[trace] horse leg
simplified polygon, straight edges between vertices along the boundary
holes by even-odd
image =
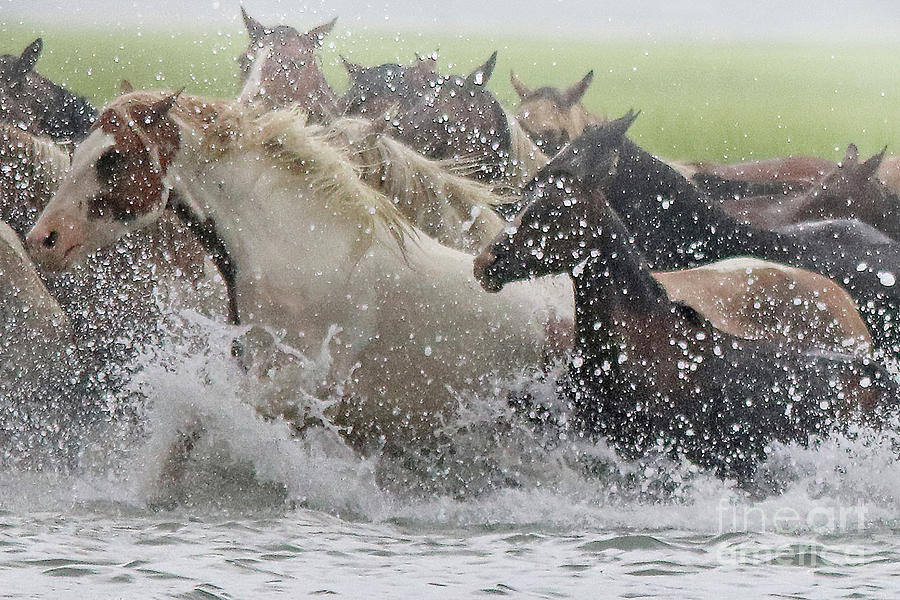
[[[167,490],[147,503],[149,508],[156,511],[165,510],[172,510],[187,497],[183,487],[183,481],[186,470],[186,464],[196,444],[201,439],[202,435],[200,428],[193,428],[185,432],[178,432],[176,441],[172,444],[164,461],[157,484]]]

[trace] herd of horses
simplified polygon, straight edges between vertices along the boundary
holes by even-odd
[[[330,86],[315,55],[335,21],[303,33],[287,25],[268,27],[242,12],[250,43],[238,59],[242,89],[236,99],[198,97],[179,92],[134,90],[124,81],[122,94],[100,110],[36,72],[42,40],[0,60],[0,204],[4,305],[4,346],[27,358],[5,361],[0,380],[20,382],[52,361],[78,362],[68,380],[89,378],[111,363],[127,366],[134,344],[153,338],[161,288],[181,285],[189,296],[212,264],[224,287],[222,310],[231,324],[267,326],[301,354],[313,357],[326,345],[332,362],[317,392],[333,401],[325,415],[360,453],[398,453],[429,445],[469,392],[490,394],[523,373],[539,373],[561,359],[569,368],[555,385],[572,417],[543,422],[579,438],[604,439],[624,456],[677,455],[725,477],[748,483],[775,442],[806,443],[861,423],[881,428],[897,411],[900,387],[887,367],[900,351],[899,162],[882,152],[862,162],[852,144],[841,163],[799,156],[733,165],[667,162],[646,152],[625,135],[638,114],[611,120],[592,114],[580,103],[594,76],[592,72],[568,89],[532,88],[512,74],[521,103],[514,115],[488,89],[497,54],[466,76],[442,74],[434,57],[418,57],[410,64],[359,65],[343,59],[351,84],[343,96]],[[172,456],[185,453],[202,432],[187,430]],[[534,400],[511,397],[510,404],[534,415]]]

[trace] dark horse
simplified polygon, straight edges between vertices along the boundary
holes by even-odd
[[[896,403],[899,391],[888,372],[872,361],[835,353],[802,351],[762,341],[748,341],[719,331],[690,307],[671,301],[654,276],[621,219],[606,200],[596,172],[614,169],[615,156],[607,155],[602,165],[570,148],[556,157],[527,187],[522,199],[529,204],[510,229],[501,233],[475,261],[475,274],[487,291],[498,291],[508,282],[549,274],[568,273],[574,281],[576,312],[575,351],[563,389],[574,411],[577,434],[605,437],[622,454],[631,459],[659,451],[684,457],[727,478],[748,482],[773,441],[807,444],[810,436],[823,436],[843,426],[850,415],[879,421]]]
[[[0,55],[0,122],[10,123],[23,130],[36,135],[45,135],[58,142],[67,141],[78,142],[86,136],[97,116],[97,111],[87,100],[74,94],[37,73],[34,69],[43,47],[42,38],[37,38],[19,55]]]
[[[349,116],[382,117],[392,111],[403,112],[420,102],[435,88],[440,77],[436,71],[436,59],[431,56],[418,58],[412,65],[401,65],[397,63],[387,63],[372,67],[368,67],[354,63],[342,57],[342,61],[350,77],[350,86],[344,97],[344,113]]]
[[[630,113],[605,125],[588,128],[584,134],[569,145],[576,162],[590,172],[589,182],[604,192],[611,206],[620,216],[653,270],[678,270],[736,256],[752,256],[814,271],[831,278],[844,287],[856,301],[878,347],[896,354],[900,335],[896,322],[900,317],[900,285],[895,285],[900,274],[900,244],[874,243],[849,231],[836,244],[832,231],[802,227],[785,233],[758,229],[740,222],[721,211],[712,201],[676,171],[631,142],[624,134],[637,115]]]
[[[396,116],[394,136],[429,158],[463,160],[471,164],[476,178],[488,181],[496,180],[505,176],[505,169],[512,152],[512,141],[507,114],[497,99],[486,87],[496,65],[497,51],[488,60],[465,77],[453,76],[438,79],[431,93]]]

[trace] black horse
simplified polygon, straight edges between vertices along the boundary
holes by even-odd
[[[37,38],[19,55],[0,55],[0,121],[12,124],[35,135],[45,135],[56,141],[79,141],[86,137],[97,116],[97,110],[84,98],[76,95],[33,70],[43,48],[42,38]]]
[[[725,214],[705,195],[676,171],[629,140],[624,134],[637,115],[631,112],[604,125],[590,127],[564,150],[559,168],[569,168],[585,174],[585,183],[604,192],[611,206],[621,217],[653,270],[683,269],[731,257],[748,255],[783,263],[821,273],[842,285],[856,301],[878,347],[896,354],[900,345],[900,285],[894,285],[900,277],[900,245],[873,241],[870,237],[841,227],[838,235],[831,227],[797,227],[782,231],[769,231],[753,228]]]
[[[498,291],[507,282],[549,274],[568,273],[574,281],[576,312],[575,350],[564,391],[574,409],[577,434],[603,436],[629,459],[660,451],[684,457],[723,476],[748,483],[773,441],[807,444],[811,436],[823,436],[844,425],[848,416],[878,419],[894,407],[900,392],[887,371],[871,361],[834,353],[797,350],[765,342],[748,341],[717,330],[692,309],[669,300],[625,226],[606,199],[595,173],[611,171],[617,159],[611,154],[602,165],[577,152],[563,153],[551,162],[526,189],[522,199],[529,203],[510,231],[504,231],[475,261],[475,274],[487,291]]]

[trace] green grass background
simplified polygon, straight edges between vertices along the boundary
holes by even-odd
[[[573,83],[591,68],[597,76],[584,101],[594,111],[616,117],[632,106],[643,111],[632,130],[632,137],[650,151],[666,157],[730,161],[802,153],[838,158],[849,141],[857,142],[863,154],[872,154],[887,145],[892,153],[900,153],[900,42],[806,42],[790,43],[662,42],[650,40],[548,40],[513,37],[457,37],[420,34],[341,33],[328,37],[320,57],[334,87],[343,92],[347,80],[337,56],[341,53],[360,63],[410,62],[416,52],[428,53],[438,49],[442,66],[464,74],[498,48],[501,57],[489,87],[511,107],[516,97],[507,79],[513,68],[531,85]],[[0,51],[17,53],[37,35],[43,36],[46,46],[38,67],[43,74],[102,104],[117,94],[120,79],[127,78],[138,88],[186,88],[189,93],[234,97],[238,91],[235,58],[248,41],[243,29],[171,33],[109,29],[49,30],[25,24],[0,26],[5,41]]]

